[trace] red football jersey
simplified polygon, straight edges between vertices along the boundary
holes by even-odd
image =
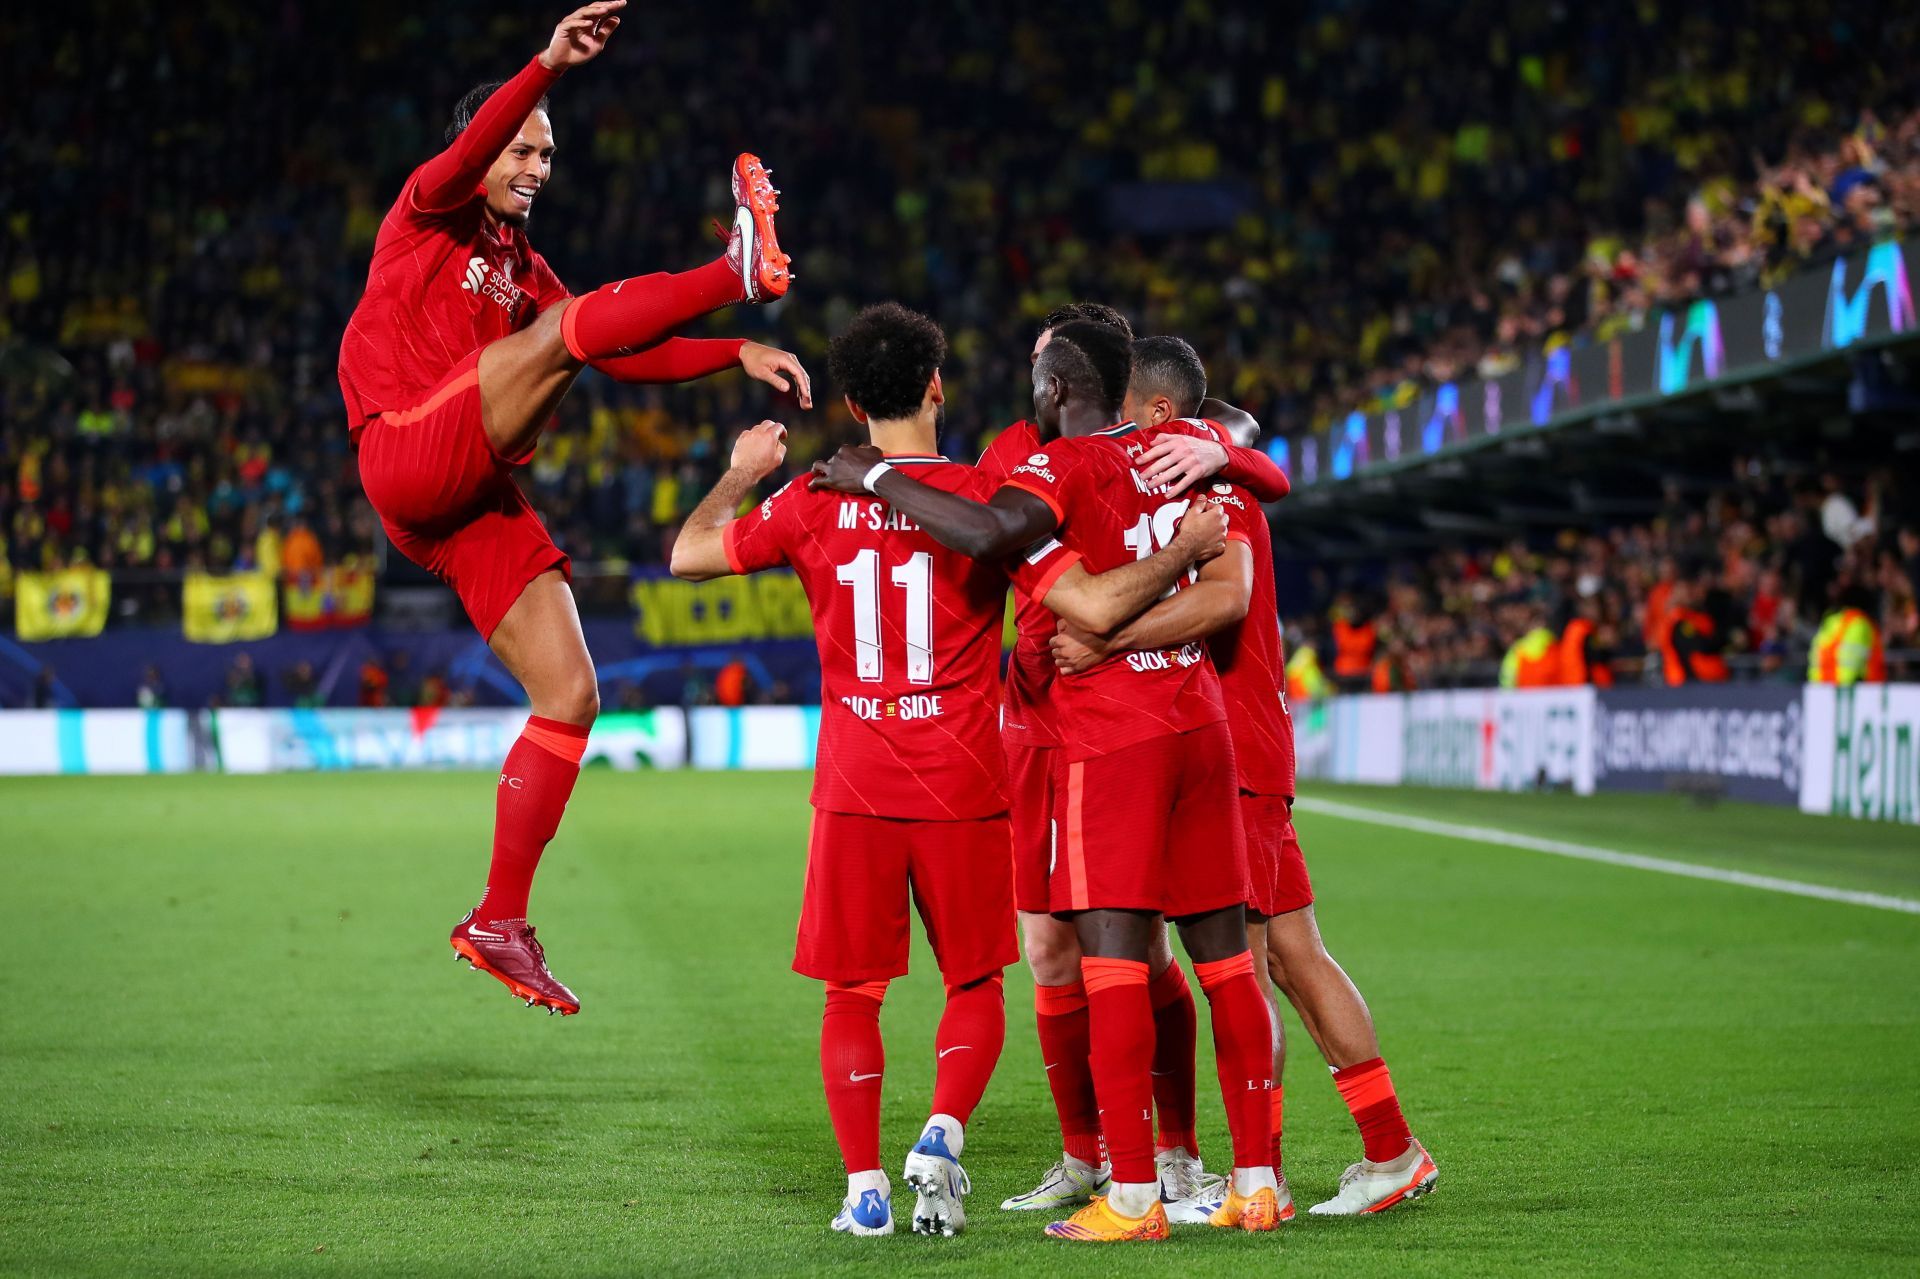
[[[415,170],[380,226],[364,293],[346,327],[339,358],[339,378],[351,429],[384,412],[417,406],[454,365],[477,348],[528,326],[540,312],[571,296],[519,227],[494,225],[485,217],[485,188],[477,185],[471,198],[449,211],[422,211],[415,202],[421,171]]]
[[[1056,672],[1048,644],[1057,627],[1057,616],[1025,591],[1015,589],[1016,642],[1007,667],[1001,726],[1009,742],[1035,746],[1053,746],[1059,741],[1049,694]],[[997,485],[1041,447],[1036,425],[1022,419],[1003,430],[984,451],[977,469]],[[1049,552],[1045,544],[1036,551]]]
[[[1246,618],[1208,637],[1208,649],[1220,678],[1237,762],[1240,789],[1247,794],[1293,796],[1295,792],[1295,753],[1293,728],[1284,698],[1284,657],[1278,621],[1270,529],[1262,508],[1244,489],[1223,482],[1197,488],[1196,495],[1221,504],[1229,519],[1229,538],[1248,544],[1253,561],[1253,586]]]
[[[1129,423],[1086,437],[1052,441],[1012,470],[1008,482],[1046,500],[1059,522],[1058,539],[1082,557],[1088,572],[1101,573],[1151,555],[1171,540],[1191,498],[1170,498],[1162,487],[1149,490],[1133,463],[1159,436]],[[1070,761],[1099,756],[1157,736],[1183,732],[1226,718],[1219,680],[1202,642],[1171,649],[1118,653],[1085,673],[1055,679],[1050,696],[1058,715],[1060,744]]]
[[[882,817],[927,820],[964,820],[1005,812],[1004,755],[998,732],[1000,709],[999,647],[1007,583],[1007,568],[952,552],[878,498],[810,489],[801,477],[725,528],[724,543],[731,568],[742,574],[782,564],[794,567],[811,604],[822,675],[822,715],[812,802],[820,809]],[[997,485],[971,467],[939,457],[894,457],[888,460],[904,473],[931,486],[984,501]],[[1016,580],[1035,586],[1024,567]]]
[[[1025,592],[1016,592],[1016,644],[1007,666],[1003,727],[1009,741],[1032,746],[1058,745],[1059,735],[1049,694],[1056,672],[1048,646],[1059,621],[1054,613]],[[1278,495],[1285,495],[1285,479],[1266,455],[1233,446],[1227,432],[1215,422],[1202,419],[1180,419],[1166,423],[1156,430],[1212,440],[1226,446],[1230,455],[1222,476],[1246,475],[1255,483],[1269,482],[1268,470],[1278,480]],[[1006,480],[1016,468],[1042,449],[1038,426],[1024,419],[1003,429],[983,452],[978,469],[995,480]],[[1077,555],[1065,563],[1054,563],[1056,574],[1078,559]],[[1035,553],[1046,554],[1051,548],[1044,544]]]

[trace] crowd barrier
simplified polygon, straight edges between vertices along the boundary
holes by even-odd
[[[1735,798],[1869,820],[1920,824],[1920,685],[1806,686],[1752,684],[1658,688],[1445,691],[1336,697],[1293,708],[1303,789],[1315,780],[1496,790],[1559,789],[1575,792],[1706,789]],[[437,710],[72,710],[0,712],[0,774],[255,773],[348,769],[494,768],[527,718],[524,709]],[[820,715],[817,705],[603,713],[589,738],[587,762],[616,768],[803,769],[812,767]]]

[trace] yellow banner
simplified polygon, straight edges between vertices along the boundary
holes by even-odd
[[[809,638],[813,635],[812,619],[804,589],[796,576],[785,570],[692,583],[668,577],[639,577],[632,582],[631,598],[637,612],[635,635],[654,647],[720,644],[740,641]]]
[[[77,568],[48,573],[23,572],[17,578],[15,607],[17,635],[24,641],[97,636],[107,621],[111,593],[109,573],[97,568]]]
[[[221,576],[188,572],[185,581],[183,607],[183,631],[189,642],[222,643],[262,639],[274,634],[278,626],[277,592],[272,577],[262,571]]]
[[[302,573],[284,583],[282,599],[282,620],[289,630],[312,630],[360,625],[369,621],[373,610],[375,583],[371,569],[341,566],[322,570],[316,574]]]

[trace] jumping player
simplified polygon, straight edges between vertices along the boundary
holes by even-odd
[[[964,1227],[964,1130],[999,1055],[1005,1033],[1001,970],[1015,959],[1010,842],[999,739],[999,641],[1008,569],[948,551],[910,519],[863,492],[852,498],[792,482],[740,519],[734,517],[745,495],[784,461],[784,428],[768,421],[741,435],[729,470],[688,520],[671,553],[674,574],[697,580],[791,564],[812,606],[822,672],[822,715],[813,799],[815,812],[794,968],[827,984],[821,1043],[822,1080],[849,1183],[833,1229],[860,1235],[892,1234],[891,1186],[879,1162],[880,1092],[884,1063],[878,1016],[888,981],[907,972],[909,899],[919,908],[948,993],[939,1031],[932,1112],[906,1161],[905,1178],[917,1193],[913,1230],[951,1235]],[[993,482],[937,454],[945,338],[932,321],[891,303],[861,312],[830,347],[831,372],[886,465],[943,491],[985,497]],[[1072,616],[1121,620],[1146,606],[1195,560],[1219,549],[1220,523],[1210,509],[1160,555],[1094,577],[1055,542],[1010,562],[1021,587]]]
[[[526,238],[529,211],[550,177],[554,143],[544,95],[564,71],[595,59],[618,26],[625,0],[602,0],[574,11],[555,28],[550,43],[510,80],[469,93],[456,112],[446,149],[412,173],[379,229],[366,288],[342,339],[339,376],[364,489],[395,548],[451,585],[476,628],[530,697],[532,715],[500,770],[492,860],[484,896],[450,936],[456,955],[497,978],[528,1005],[572,1015],[580,1003],[551,973],[525,914],[533,873],[564,812],[598,707],[597,682],[569,588],[569,566],[509,473],[527,460],[574,379],[589,365],[625,381],[679,381],[736,366],[811,405],[807,375],[792,355],[750,342],[674,338],[676,328],[734,301],[767,301],[785,294],[791,274],[774,234],[775,192],[757,158],[742,154],[732,171],[736,211],[726,254],[696,271],[622,280],[573,298]]]
[[[1252,878],[1248,917],[1250,944],[1263,989],[1272,998],[1269,981],[1287,995],[1325,1058],[1363,1139],[1363,1159],[1343,1173],[1337,1194],[1309,1210],[1322,1215],[1372,1214],[1432,1191],[1438,1177],[1436,1164],[1409,1130],[1381,1052],[1368,1007],[1349,978],[1324,947],[1314,917],[1312,887],[1290,814],[1295,788],[1294,734],[1283,691],[1284,661],[1277,614],[1270,534],[1261,506],[1242,490],[1216,484],[1211,495],[1227,509],[1232,532],[1226,553],[1203,582],[1160,603],[1109,636],[1092,636],[1066,623],[1052,642],[1052,652],[1065,674],[1090,670],[1113,653],[1205,639],[1221,678],[1239,771],[1240,811]],[[1206,369],[1191,346],[1177,337],[1154,337],[1136,341],[1126,412],[1130,419],[1152,425],[1196,411],[1206,391]],[[1295,1212],[1281,1166],[1283,1039],[1276,1001],[1274,1085],[1272,1096],[1273,1157],[1283,1221]],[[1168,1208],[1177,1218],[1188,1204]]]
[[[1015,846],[1015,893],[1025,954],[1035,981],[1035,1016],[1047,1079],[1062,1133],[1062,1154],[1032,1190],[1005,1199],[1002,1209],[1051,1211],[1080,1205],[1104,1189],[1109,1173],[1102,1159],[1097,1104],[1088,1057],[1087,1003],[1074,927],[1049,913],[1054,761],[1059,740],[1049,696],[1055,669],[1047,648],[1059,622],[1055,612],[1022,594],[1016,594],[1017,641],[1007,669],[1003,731]],[[1182,1218],[1189,1207],[1222,1197],[1223,1181],[1202,1168],[1194,1123],[1197,1012],[1185,973],[1175,959],[1162,928],[1150,954],[1150,993],[1156,1029],[1152,1074],[1158,1123],[1155,1160],[1161,1193],[1175,1220],[1205,1220],[1207,1213]],[[1258,424],[1243,412],[1218,400],[1207,400],[1202,413],[1217,422],[1170,420],[1139,464],[1147,481],[1177,495],[1196,480],[1214,476],[1246,485],[1266,500],[1278,500],[1289,491],[1285,476],[1266,454],[1231,445],[1220,424],[1257,434]],[[983,471],[1002,481],[1045,443],[1034,423],[1022,420],[997,435],[979,462]],[[1097,303],[1077,302],[1049,313],[1030,356],[1036,362],[1056,327],[1077,320],[1107,324],[1132,337],[1129,323],[1116,309]]]
[[[1216,1054],[1235,1152],[1233,1176],[1213,1224],[1252,1230],[1271,1230],[1278,1222],[1277,1190],[1270,1160],[1271,1017],[1255,977],[1245,929],[1246,863],[1234,806],[1234,766],[1217,679],[1202,645],[1126,653],[1052,690],[1062,742],[1055,780],[1056,860],[1050,884],[1050,910],[1073,922],[1080,943],[1099,1118],[1112,1163],[1110,1191],[1047,1232],[1074,1241],[1157,1240],[1169,1236],[1153,1159],[1151,1062],[1154,1046],[1148,955],[1163,917],[1176,921],[1212,1008]],[[839,491],[872,491],[956,550],[989,558],[1055,533],[1095,571],[1143,558],[1173,538],[1189,503],[1147,483],[1135,464],[1152,442],[1120,417],[1131,362],[1127,336],[1111,326],[1076,321],[1056,328],[1034,365],[1034,410],[1046,447],[1026,460],[986,504],[916,482],[860,449],[845,449],[816,470]]]

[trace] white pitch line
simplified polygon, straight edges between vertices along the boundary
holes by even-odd
[[[1334,801],[1302,797],[1294,800],[1293,809],[1344,819],[1439,836],[1512,847],[1588,861],[1729,884],[1798,896],[1909,914],[1920,914],[1920,900],[1834,887],[1618,851],[1602,847],[1530,836],[1500,829],[1444,822]]]

